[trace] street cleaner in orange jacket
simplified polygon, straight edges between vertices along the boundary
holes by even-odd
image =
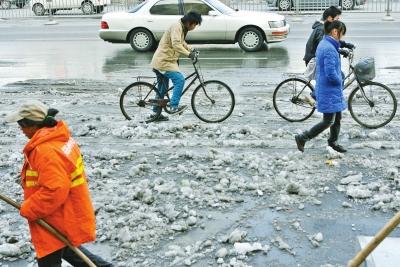
[[[73,246],[78,247],[98,267],[114,266],[80,246],[82,244],[95,240],[95,217],[80,149],[71,134],[65,122],[57,121],[54,117],[59,111],[51,109],[41,102],[32,100],[20,106],[18,110],[8,115],[6,119],[9,122],[17,122],[25,135],[30,139],[23,150],[25,159],[21,174],[24,193],[24,199],[20,209],[20,215],[28,219],[32,241],[36,252],[39,267],[61,267],[62,258],[74,266],[81,267],[88,266],[69,247],[35,222],[38,218],[44,220],[62,233],[71,242]]]

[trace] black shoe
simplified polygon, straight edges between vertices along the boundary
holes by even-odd
[[[332,142],[328,142],[328,145],[333,149],[338,152],[343,153],[347,152],[347,150],[342,146],[336,143]]]
[[[175,107],[171,107],[170,112],[172,114],[179,114],[179,115],[183,113],[185,109],[186,111],[187,107],[186,105],[180,105],[182,106]]]
[[[156,118],[155,117],[156,115],[154,114],[152,115],[151,116],[150,114],[149,119],[153,120],[153,118],[155,122],[168,121],[169,119],[168,117],[161,114]]]
[[[302,135],[295,135],[295,139],[297,146],[297,147],[299,151],[304,152],[304,147],[306,142],[307,141],[303,139]]]

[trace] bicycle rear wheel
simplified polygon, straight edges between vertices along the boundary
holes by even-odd
[[[235,98],[233,93],[229,86],[220,81],[212,80],[199,85],[194,91],[191,100],[191,104],[194,114],[201,120],[205,122],[212,123],[221,122],[228,118],[233,111],[235,104]]]
[[[276,88],[273,94],[273,104],[274,108],[279,115],[284,119],[290,122],[299,122],[303,121],[307,119],[312,115],[315,110],[315,101],[311,95],[313,89],[309,82],[299,78],[290,78],[281,82]]]
[[[144,122],[148,123],[156,120],[161,113],[161,108],[156,100],[161,98],[158,91],[152,84],[145,82],[135,82],[126,87],[122,93],[120,97],[120,108],[122,112],[126,119],[135,121],[140,122]]]
[[[374,129],[382,127],[389,123],[392,120],[396,113],[397,107],[397,101],[395,96],[391,90],[385,85],[373,81],[362,84],[362,91],[359,86],[350,93],[348,104],[351,115],[356,122],[367,128]]]

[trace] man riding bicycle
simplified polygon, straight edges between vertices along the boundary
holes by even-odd
[[[171,79],[173,86],[173,93],[169,105],[170,105],[172,114],[180,114],[188,107],[185,105],[179,105],[180,100],[184,86],[185,80],[184,76],[180,71],[178,62],[180,54],[187,56],[193,60],[196,55],[196,51],[189,46],[185,41],[185,38],[188,32],[194,30],[202,21],[201,14],[191,11],[184,16],[176,23],[171,26],[163,35],[156,51],[153,56],[151,64],[155,73],[156,72],[158,89],[161,97],[163,98],[168,88],[169,80]],[[156,119],[159,121],[165,121],[169,118],[160,114],[161,115]],[[154,111],[156,111],[161,107],[154,107]]]

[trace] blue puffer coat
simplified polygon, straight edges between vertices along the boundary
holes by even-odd
[[[341,67],[340,56],[338,52],[339,46],[339,42],[330,36],[326,36],[320,42],[316,51],[316,86],[317,110],[322,113],[334,113],[343,111],[347,105],[343,93],[343,82],[341,72]]]

